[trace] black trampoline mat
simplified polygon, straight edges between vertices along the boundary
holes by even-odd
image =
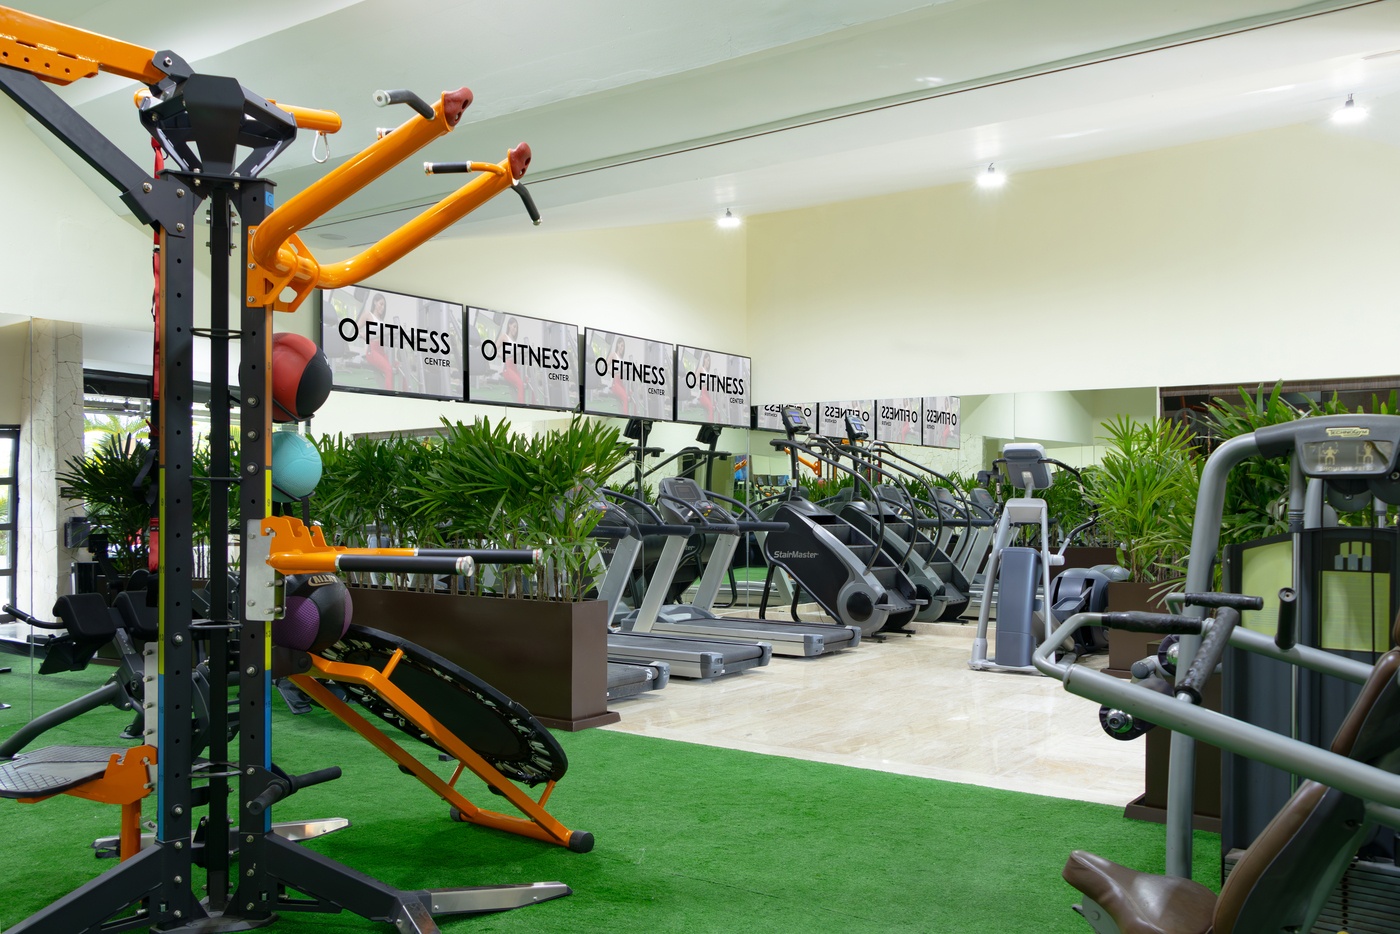
[[[395,650],[405,652],[389,678],[390,682],[468,746],[508,777],[532,785],[562,778],[567,769],[567,757],[555,738],[522,706],[461,667],[398,636],[354,624],[340,642],[320,654],[328,660],[383,670]],[[336,681],[363,708],[413,738],[437,749],[443,748],[368,686]]]

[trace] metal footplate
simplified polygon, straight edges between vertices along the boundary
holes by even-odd
[[[130,747],[53,746],[20,755],[10,761],[0,765],[0,797],[13,799],[45,797],[62,793],[102,777],[106,772],[112,756],[124,756]]]
[[[482,914],[509,910],[569,895],[573,892],[568,885],[560,882],[537,882],[537,883],[439,889],[405,893],[404,914],[398,922],[401,930],[433,932],[438,930],[430,916]],[[419,911],[428,914],[427,925],[421,926],[423,918]],[[419,902],[410,900],[417,895]]]

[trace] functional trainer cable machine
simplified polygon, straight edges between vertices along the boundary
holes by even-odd
[[[279,574],[311,571],[264,527],[271,487],[273,311],[294,311],[314,289],[348,286],[383,269],[500,192],[515,189],[536,223],[539,215],[519,181],[530,161],[529,147],[521,143],[499,164],[470,162],[427,166],[427,172],[475,172],[467,184],[358,255],[340,263],[320,265],[295,233],[430,141],[454,128],[472,97],[464,87],[430,105],[408,91],[377,92],[377,104],[407,103],[416,114],[274,211],[273,183],[258,176],[295,139],[298,127],[329,134],[341,126],[337,114],[274,103],[246,90],[233,78],[198,74],[174,52],[151,50],[0,6],[0,89],[111,183],[138,220],[155,230],[160,298],[155,311],[159,512],[156,599],[159,613],[158,736],[155,776],[157,823],[154,843],[10,929],[15,932],[152,930],[162,932],[240,931],[272,924],[280,911],[351,912],[421,934],[438,931],[432,915],[493,912],[570,894],[561,883],[404,892],[273,835],[269,807],[301,786],[338,777],[336,767],[297,777],[276,773],[270,759],[270,679],[276,658],[267,625],[279,613]],[[231,418],[228,394],[216,392],[212,412],[211,606],[227,606],[227,490],[236,483],[245,525],[242,551],[244,591],[239,619],[192,620],[193,348],[196,335],[213,342],[211,381],[216,388],[229,385],[228,348],[240,341],[240,474],[228,477]],[[73,110],[50,87],[101,73],[114,73],[146,85],[136,99],[141,120],[168,162],[165,170],[149,175]],[[470,573],[468,554],[327,556],[333,550],[316,541],[319,561],[383,569]],[[212,740],[206,762],[193,757],[191,669],[197,644],[210,658]],[[207,202],[210,214],[211,295],[208,327],[196,328],[194,313],[196,211]],[[243,295],[239,325],[232,328],[228,297],[234,211],[248,234],[242,245]],[[229,698],[236,698],[241,726],[236,760],[224,739]],[[204,868],[207,896],[196,895],[195,865]],[[196,825],[194,810],[207,806],[207,818]]]

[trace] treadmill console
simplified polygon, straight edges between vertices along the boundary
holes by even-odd
[[[870,437],[862,419],[858,416],[847,413],[845,419],[847,434],[848,439],[852,445],[859,441],[867,440]]]

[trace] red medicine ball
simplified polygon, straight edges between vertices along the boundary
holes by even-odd
[[[277,423],[308,419],[326,401],[331,388],[332,374],[324,353],[309,339],[298,334],[279,333],[273,336],[271,357],[273,398],[273,418]]]

